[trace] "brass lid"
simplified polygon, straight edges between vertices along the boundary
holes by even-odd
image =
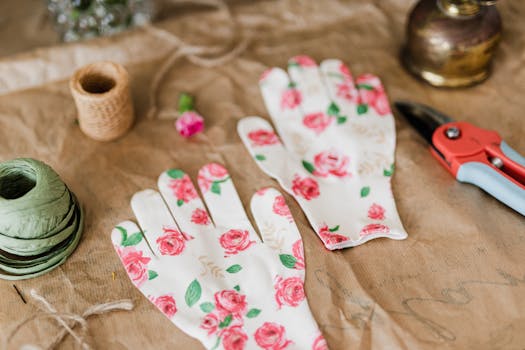
[[[495,4],[498,0],[438,0],[437,3],[441,10],[446,14],[453,17],[469,17],[478,14],[483,6],[490,6]]]

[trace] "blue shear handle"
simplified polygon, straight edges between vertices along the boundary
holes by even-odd
[[[468,162],[461,165],[456,176],[458,181],[473,184],[487,192],[500,201],[524,216],[525,216],[525,190],[509,180],[497,171],[488,165],[478,162]]]
[[[510,159],[524,167],[525,167],[525,158],[523,157],[517,152],[509,146],[506,142],[502,141],[500,145],[500,148],[503,153]]]

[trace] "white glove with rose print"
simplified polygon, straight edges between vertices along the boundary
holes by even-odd
[[[141,229],[131,221],[122,222],[112,231],[112,242],[131,280],[140,291],[177,326],[189,335],[197,339],[208,349],[223,349],[227,350],[256,349],[276,350],[285,349],[328,349],[309,308],[304,291],[305,266],[302,240],[282,195],[274,189],[261,190],[252,197],[251,209],[265,243],[260,240],[247,217],[227,170],[219,164],[211,163],[199,170],[198,183],[209,211],[209,216],[188,175],[176,168],[162,173],[158,181],[159,192],[150,189],[136,193],[131,200],[131,205]]]
[[[391,189],[390,180],[394,169],[395,127],[388,100],[378,77],[368,74],[357,77],[355,84],[348,68],[339,60],[329,59],[322,62],[320,67],[308,56],[297,56],[289,60],[288,73],[279,68],[272,68],[264,73],[260,81],[260,88],[268,111],[283,141],[283,145],[268,122],[258,117],[243,118],[238,125],[238,131],[244,143],[263,171],[277,179],[283,188],[297,200],[317,233],[329,250],[355,246],[380,237],[403,239],[407,237],[397,212]]]

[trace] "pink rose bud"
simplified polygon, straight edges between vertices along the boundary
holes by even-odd
[[[194,111],[186,111],[175,121],[175,126],[180,135],[184,137],[189,137],[195,134],[202,132],[204,128],[204,118]]]

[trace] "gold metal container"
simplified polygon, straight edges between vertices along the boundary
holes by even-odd
[[[486,79],[489,75],[491,62],[501,35],[501,20],[496,7],[491,5],[495,4],[496,0],[489,1],[475,0],[421,0],[416,4],[409,17],[407,25],[407,42],[402,53],[402,61],[408,70],[432,85],[442,87],[461,87],[476,84]]]

